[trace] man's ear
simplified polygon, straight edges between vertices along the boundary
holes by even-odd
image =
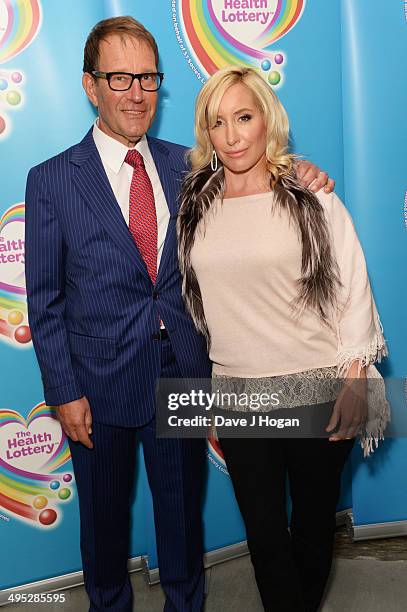
[[[90,73],[84,72],[82,78],[82,84],[87,96],[92,104],[97,108],[98,106],[98,99],[96,93],[96,81]]]

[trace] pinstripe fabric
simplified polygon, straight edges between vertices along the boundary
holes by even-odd
[[[156,439],[154,420],[138,430],[95,424],[92,437],[94,449],[90,450],[78,443],[70,443],[72,457],[78,490],[81,518],[81,546],[86,588],[91,600],[91,610],[130,612],[132,608],[132,594],[127,572],[130,497],[133,484],[136,434],[141,438],[150,487],[152,492],[161,583],[166,594],[165,612],[200,612],[202,608],[204,583],[201,515],[200,511],[204,462],[204,440]],[[180,373],[169,341],[163,341],[161,358],[162,372],[165,377],[179,377]]]
[[[69,441],[79,499],[80,517],[80,540],[85,586],[91,602],[90,610],[121,610],[130,612],[132,608],[132,591],[127,570],[127,564],[129,545],[130,497],[134,479],[134,468],[136,436],[134,429],[107,426],[94,423],[92,439],[95,447],[91,451],[81,444]],[[121,452],[117,453],[119,447]]]
[[[86,395],[92,408],[94,451],[72,442],[71,449],[80,500],[82,554],[87,589],[91,599],[91,610],[131,611],[131,592],[125,567],[128,551],[129,496],[133,478],[135,428],[139,428],[153,497],[161,580],[167,595],[165,612],[201,612],[203,592],[202,547],[200,508],[204,448],[201,440],[156,440],[154,427],[155,387],[158,376],[209,377],[210,367],[203,338],[198,336],[183,304],[176,249],[177,194],[185,164],[183,147],[155,139],[148,140],[170,211],[170,220],[154,287],[110,186],[90,130],[82,142],[31,170],[28,177],[26,196],[26,278],[30,327],[44,385],[45,400],[50,406],[65,403]],[[159,328],[159,316],[165,322],[171,342],[166,343],[155,339]]]
[[[197,335],[182,302],[177,258],[175,225],[177,212],[176,198],[185,163],[183,147],[149,138],[149,146],[160,177],[171,214],[156,282],[157,300],[152,299],[154,288],[144,263],[124,220],[105,173],[90,130],[81,143],[31,170],[28,177],[26,196],[26,272],[29,318],[34,345],[43,377],[45,400],[50,405],[65,403],[86,395],[90,401],[95,419],[101,423],[123,426],[138,426],[150,421],[154,413],[155,382],[160,372],[159,341],[153,339],[161,317],[169,333],[174,351],[183,376],[204,378],[211,373],[203,339]]]
[[[201,511],[204,472],[205,442],[200,439],[172,439],[156,438],[154,420],[140,430],[148,478],[153,497],[154,517],[156,529],[158,558],[161,584],[167,596],[164,612],[200,612],[203,605],[204,579],[203,564],[203,545]],[[162,350],[162,375],[166,378],[176,378],[181,375],[169,341],[164,341],[161,346]]]

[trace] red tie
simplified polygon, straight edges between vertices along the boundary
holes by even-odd
[[[131,149],[127,153],[124,161],[133,167],[133,174],[130,188],[129,205],[129,229],[144,261],[153,284],[156,282],[157,270],[157,257],[158,249],[157,244],[158,240],[157,221],[154,196],[152,185],[149,177],[145,168],[143,157],[136,149]]]

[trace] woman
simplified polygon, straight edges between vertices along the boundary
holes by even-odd
[[[267,389],[274,380],[281,384],[289,397],[285,405],[314,405],[326,419],[326,437],[249,439],[225,438],[219,439],[246,528],[248,545],[265,611],[317,611],[330,570],[341,472],[354,443],[355,434],[363,427],[362,447],[368,455],[374,439],[381,437],[389,413],[385,400],[376,409],[375,419],[367,419],[365,378],[370,365],[386,353],[385,343],[370,289],[364,258],[350,216],[335,194],[313,194],[300,186],[295,176],[293,156],[287,153],[289,125],[285,110],[267,83],[254,70],[230,66],[213,75],[201,90],[196,103],[196,144],[190,154],[192,170],[183,185],[178,223],[180,263],[185,301],[198,330],[206,337],[213,366],[213,378],[216,388]],[[287,527],[285,481],[288,473],[292,508],[289,534]],[[336,381],[340,375],[346,378],[341,390],[325,384],[319,387],[312,381]],[[352,378],[362,383],[354,393],[350,385]]]

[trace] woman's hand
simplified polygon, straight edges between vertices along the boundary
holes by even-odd
[[[308,161],[300,160],[295,163],[295,170],[298,179],[301,185],[313,192],[317,192],[323,188],[325,193],[331,193],[334,189],[335,181],[329,177],[327,173],[323,171],[321,171],[319,167]]]
[[[329,422],[326,428],[327,433],[333,430],[339,425],[339,430],[329,437],[329,441],[335,441],[354,438],[357,434],[360,428],[365,424],[367,417],[366,369],[362,368],[358,377],[358,362],[354,361],[345,379],[344,385],[337,399]]]

